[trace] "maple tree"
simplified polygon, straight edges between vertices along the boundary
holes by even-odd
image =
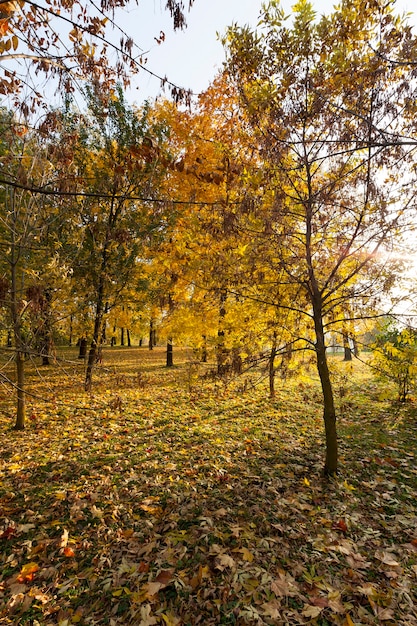
[[[350,1],[343,3],[333,14],[317,20],[311,3],[302,0],[294,8],[294,23],[287,27],[279,3],[272,2],[265,7],[259,34],[247,28],[231,27],[225,39],[229,59],[228,70],[240,90],[241,104],[261,149],[260,158],[268,167],[270,192],[263,230],[257,236],[266,238],[271,247],[271,265],[275,266],[276,284],[283,280],[292,294],[294,305],[276,303],[277,308],[296,310],[305,319],[310,330],[305,339],[315,351],[318,371],[322,385],[326,439],[325,472],[332,474],[337,471],[337,444],[335,403],[326,351],[326,332],[346,324],[343,308],[346,303],[355,303],[355,316],[363,306],[369,316],[380,290],[390,289],[399,264],[388,259],[393,238],[400,236],[409,223],[407,212],[409,193],[400,183],[408,169],[407,185],[413,179],[411,152],[391,139],[401,132],[401,112],[414,88],[414,83],[407,81],[409,70],[403,67],[392,68],[371,47],[398,54],[410,39],[410,30],[392,13],[390,5],[383,8]],[[258,295],[256,284],[246,295]]]

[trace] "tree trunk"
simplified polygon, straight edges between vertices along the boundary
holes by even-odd
[[[203,340],[202,351],[201,360],[203,363],[207,363],[207,340],[206,335],[203,335]]]
[[[327,359],[324,332],[323,323],[321,298],[318,293],[313,299],[313,310],[316,339],[315,347],[318,371],[320,379],[323,397],[323,416],[325,428],[326,448],[326,454],[324,472],[327,475],[333,475],[337,473],[338,467],[338,446],[336,424],[336,416],[333,391],[330,376]]]
[[[153,350],[154,332],[153,323],[153,319],[150,319],[149,332],[149,350]]]
[[[79,352],[78,357],[79,359],[83,359],[86,357],[87,353],[87,340],[85,337],[81,337],[79,341]]]
[[[68,344],[71,348],[73,340],[73,316],[71,313],[70,320],[70,324],[69,333]]]
[[[356,338],[357,337],[353,337],[353,353],[357,358],[360,354],[360,352],[358,342]]]
[[[23,351],[17,351],[16,356],[17,385],[17,411],[16,420],[14,428],[16,430],[23,430],[25,427],[25,414],[26,410],[25,395],[25,356]]]
[[[101,345],[102,327],[104,308],[103,304],[104,284],[103,279],[101,279],[98,286],[97,295],[97,299],[93,335],[88,356],[86,371],[85,382],[84,386],[86,391],[91,391],[92,383],[92,376],[94,367],[97,361],[98,352]]]
[[[232,351],[232,361],[231,363],[232,371],[240,376],[242,372],[242,359],[238,348],[233,348]]]
[[[271,399],[275,397],[275,359],[277,351],[277,337],[276,332],[274,332],[271,350],[268,363],[269,381],[269,396]]]
[[[127,339],[127,343],[128,347],[131,347],[131,337],[130,330],[128,329],[126,329]]]
[[[344,361],[352,361],[352,352],[349,343],[349,337],[345,334],[343,334],[343,338],[344,356]]]
[[[224,323],[224,319],[226,315],[226,305],[227,293],[225,289],[222,289],[220,295],[219,311],[218,330],[217,360],[217,375],[222,376],[227,372],[227,357],[228,353],[224,343],[225,332],[223,327]]]
[[[124,327],[121,327],[121,340],[120,345],[123,346],[125,345],[124,340],[125,335],[124,332]]]
[[[171,336],[167,341],[166,360],[166,366],[168,367],[172,367],[173,365],[173,340]]]

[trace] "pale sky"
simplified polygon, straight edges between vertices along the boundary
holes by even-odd
[[[137,7],[131,9],[123,21],[123,28],[146,53],[147,67],[158,75],[165,76],[179,86],[189,88],[196,93],[203,91],[209,84],[221,67],[224,56],[222,45],[218,40],[216,32],[224,33],[227,27],[233,23],[257,25],[262,0],[196,0],[187,18],[188,28],[181,32],[173,32],[169,15],[161,9],[166,4],[165,0],[142,0]],[[156,97],[160,91],[159,81],[142,72],[135,82],[137,88],[132,91],[130,98],[139,103],[145,99]],[[318,15],[331,12],[335,3],[331,0],[312,0]],[[396,0],[396,12],[401,14],[405,11],[412,13],[414,0]],[[295,0],[282,0],[281,4],[286,14],[291,14]],[[165,41],[158,46],[154,38],[159,36],[160,29],[165,33]],[[417,27],[417,13],[411,17],[411,22]]]

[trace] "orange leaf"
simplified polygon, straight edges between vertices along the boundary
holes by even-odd
[[[29,562],[23,566],[18,576],[17,580],[20,582],[30,581],[33,580],[33,576],[39,569],[39,567],[37,563],[33,562]]]
[[[341,518],[338,522],[333,525],[333,527],[335,530],[339,530],[343,532],[344,533],[346,533],[348,529],[346,522],[342,519]]]
[[[8,21],[7,19],[1,19],[0,22],[0,36],[4,36],[8,31],[9,28]]]
[[[75,552],[74,551],[71,547],[67,546],[68,547],[65,547],[63,551],[65,556],[70,558],[75,556]]]

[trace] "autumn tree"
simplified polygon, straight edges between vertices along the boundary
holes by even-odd
[[[389,255],[396,240],[407,226],[407,212],[412,176],[412,150],[398,140],[404,130],[402,112],[408,100],[414,97],[415,84],[407,67],[388,64],[385,56],[399,57],[414,39],[407,24],[393,14],[390,4],[368,3],[346,0],[330,15],[317,20],[311,3],[302,0],[295,6],[293,22],[288,23],[277,1],[264,5],[260,31],[232,26],[225,39],[229,74],[240,92],[240,105],[256,139],[260,163],[269,179],[262,226],[253,235],[263,244],[264,254],[275,271],[275,284],[285,284],[292,295],[292,303],[275,301],[278,311],[292,310],[305,320],[305,340],[315,352],[318,372],[322,386],[326,445],[325,473],[334,474],[338,467],[338,453],[335,404],[326,348],[328,332],[332,329],[342,329],[347,323],[345,312],[347,302],[356,317],[375,310],[379,296],[392,286],[399,268]],[[243,292],[246,297],[262,297],[262,286],[256,281]]]
[[[1,118],[1,133],[0,160],[3,178],[1,188],[0,210],[1,222],[0,230],[1,236],[0,258],[2,293],[2,306],[6,313],[5,320],[6,328],[11,328],[13,337],[12,346],[16,364],[17,415],[15,429],[23,429],[25,425],[26,388],[25,383],[25,359],[34,358],[41,353],[44,363],[49,362],[52,344],[53,311],[56,289],[55,278],[56,273],[55,254],[58,244],[58,238],[49,237],[46,245],[47,233],[54,230],[59,218],[55,206],[43,195],[30,192],[26,186],[40,187],[49,182],[52,170],[46,147],[39,136],[17,122],[12,114],[3,112]]]
[[[69,217],[65,232],[66,253],[72,257],[72,274],[74,293],[78,302],[84,301],[84,305],[92,310],[93,330],[87,365],[85,387],[90,390],[94,365],[101,347],[106,313],[118,303],[123,301],[123,295],[134,278],[132,273],[141,258],[141,249],[148,238],[163,232],[165,223],[169,219],[164,202],[158,200],[157,187],[164,169],[157,146],[164,143],[164,127],[151,124],[148,106],[140,110],[133,109],[125,102],[121,88],[105,92],[97,85],[88,89],[89,108],[87,114],[80,114],[69,111],[54,117],[56,140],[50,147],[56,163],[62,168],[56,181],[65,201],[68,193],[73,199],[70,207],[67,203]]]
[[[390,319],[384,324],[380,324],[380,329],[372,345],[373,355],[372,363],[381,379],[387,382],[393,382],[396,386],[398,402],[406,402],[412,389],[415,388],[417,380],[417,331],[409,325],[405,325],[401,330],[395,323],[394,319]]]
[[[166,102],[156,111],[170,126],[170,143],[172,156],[163,185],[162,193],[167,193],[173,200],[177,217],[155,260],[159,269],[157,273],[164,285],[165,296],[170,293],[175,306],[164,319],[164,325],[172,329],[175,335],[192,344],[206,358],[209,347],[215,353],[220,376],[240,362],[242,355],[265,340],[260,332],[259,315],[249,314],[248,304],[241,302],[237,293],[243,278],[247,280],[251,270],[248,266],[245,251],[251,240],[250,229],[242,230],[239,225],[240,215],[246,213],[251,205],[254,189],[246,174],[254,149],[241,120],[236,91],[231,83],[220,75],[211,88],[200,96],[198,106],[189,112]]]
[[[0,4],[0,94],[11,97],[12,105],[21,110],[25,117],[41,103],[46,109],[45,92],[51,93],[55,90],[65,94],[79,91],[79,84],[86,80],[99,81],[107,89],[119,81],[127,87],[133,74],[142,71],[154,74],[147,67],[143,51],[117,23],[120,16],[129,4],[129,0],[112,0],[99,3],[80,3],[75,0],[64,1],[54,0],[43,5],[32,1],[13,1],[3,0]],[[186,27],[185,12],[193,5],[193,0],[167,0],[165,7],[172,17],[174,30]],[[173,84],[165,77],[157,77],[170,88],[176,99],[187,98],[187,91]]]

